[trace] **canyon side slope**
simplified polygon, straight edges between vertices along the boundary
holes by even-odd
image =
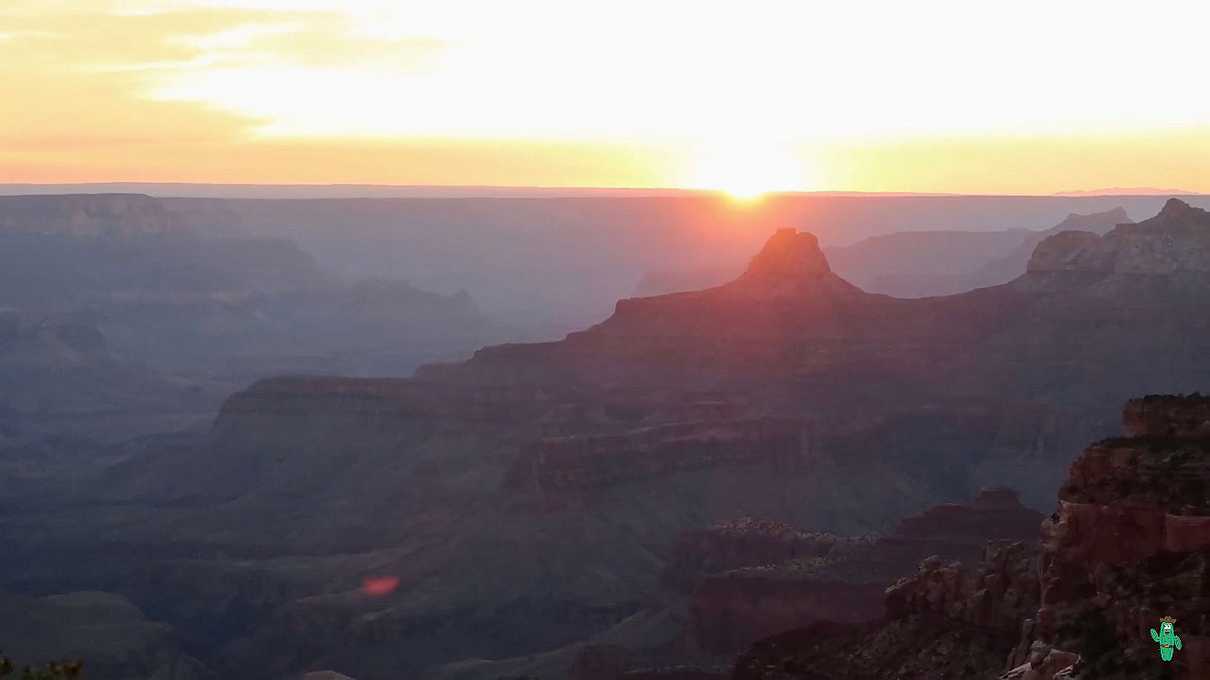
[[[466,293],[443,295],[421,290],[404,281],[376,278],[347,281],[336,280],[290,239],[243,236],[231,228],[240,217],[217,206],[202,215],[175,210],[169,202],[135,194],[0,197],[0,381],[7,389],[0,396],[0,442],[66,435],[111,441],[208,422],[228,394],[255,379],[285,372],[356,374],[409,373],[422,362],[467,355],[482,343],[503,337]]]

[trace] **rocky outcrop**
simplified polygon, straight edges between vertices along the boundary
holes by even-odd
[[[814,234],[802,232],[789,228],[784,228],[776,231],[750,263],[747,269],[737,280],[741,285],[758,286],[767,290],[776,290],[785,285],[796,286],[831,275],[831,269]]]
[[[1044,230],[1014,229],[991,231],[928,230],[901,231],[869,238],[852,245],[826,249],[835,271],[864,290],[906,298],[914,298],[957,294],[981,288],[1006,284],[1025,273],[1032,254],[1040,242],[1061,231],[1106,233],[1118,225],[1131,221],[1124,208],[1089,214],[1072,213],[1056,226]]]
[[[1038,584],[1036,578],[1037,550],[1034,544],[995,542],[987,547],[981,559],[971,569],[958,562],[947,563],[935,555],[921,562],[918,573],[901,579],[886,590],[886,608],[889,619],[899,619],[921,614],[940,617],[952,622],[998,632],[1009,636],[1017,634],[1023,619],[1033,614],[1039,602]]]
[[[818,622],[758,642],[737,661],[734,677],[739,680],[880,680],[884,678],[989,678],[1004,668],[1005,660],[1017,655],[1024,661],[1042,645],[1016,652],[1012,645],[1022,631],[1022,617],[1033,615],[1039,603],[1036,544],[997,542],[986,545],[982,559],[973,568],[934,556],[923,561],[915,572],[879,593],[886,618],[867,618],[865,624]],[[1047,647],[1038,658],[1052,662],[1069,658]],[[1027,622],[1023,631],[1032,632],[1032,622]]]
[[[544,439],[528,447],[516,460],[505,482],[511,488],[545,494],[586,490],[614,485],[627,480],[649,478],[681,471],[742,465],[765,464],[788,470],[800,469],[809,462],[800,423],[786,420],[761,419],[737,421],[680,423],[635,430],[615,435],[551,438]]]
[[[1073,652],[1056,649],[1042,641],[1035,641],[1030,646],[1022,664],[1015,666],[1001,676],[999,680],[1065,680],[1076,677],[1083,662],[1079,654]]]
[[[827,314],[829,300],[861,298],[864,293],[832,272],[814,234],[790,229],[779,229],[766,243],[739,278],[724,285],[704,291],[620,300],[611,319],[594,329],[603,333],[624,332],[641,324],[662,335],[685,329],[683,324],[692,320],[683,314],[695,307],[718,304],[730,313],[737,313],[757,299],[780,305],[791,304],[801,314]],[[762,332],[765,319],[758,315],[761,325],[731,328],[733,332]],[[573,334],[570,341],[579,335]]]
[[[1153,395],[1129,401],[1123,412],[1124,428],[1127,436],[1174,439],[1210,439],[1210,396],[1195,395],[1186,396]]]
[[[1084,253],[1101,241],[1101,236],[1118,226],[1132,223],[1124,208],[1120,207],[1110,211],[1090,214],[1071,214],[1055,227],[1031,235],[1013,255],[989,265],[989,269],[1012,272],[1010,276],[1005,276],[995,283],[1008,282],[1025,272],[1052,272],[1078,269],[1082,267],[1100,271],[1108,271],[1108,265],[1091,256],[1084,261]],[[1010,260],[1014,265],[1008,270]]]
[[[698,647],[716,653],[741,649],[757,639],[825,620],[856,623],[882,618],[885,606],[903,610],[920,598],[944,611],[963,606],[954,602],[968,595],[978,601],[969,607],[994,607],[978,598],[1008,598],[1022,607],[1027,596],[1019,595],[1009,564],[1017,554],[1005,552],[991,567],[965,582],[958,578],[957,566],[944,571],[940,565],[956,560],[977,561],[984,553],[986,541],[1032,541],[1036,538],[1042,515],[1021,506],[1014,491],[1002,488],[984,489],[972,505],[946,504],[903,520],[890,535],[875,539],[811,536],[755,525],[746,531],[737,526],[696,544],[701,548],[737,548],[747,543],[756,549],[742,555],[719,550],[727,559],[765,565],[734,569],[705,578],[694,592],[690,612],[691,633]],[[898,578],[915,571],[918,563],[929,555],[927,576],[915,577],[910,586],[901,585],[894,596],[884,596],[884,590]],[[761,558],[794,550],[801,553],[780,562]],[[697,560],[707,564],[718,556],[708,552]],[[1010,627],[1015,632],[1015,611],[1001,616],[1012,620]]]
[[[1015,492],[1002,486],[982,489],[971,504],[941,504],[901,520],[892,531],[871,541],[850,539],[838,542],[833,552],[813,568],[817,573],[826,574],[838,579],[861,580],[889,585],[899,578],[915,572],[920,561],[929,558],[945,563],[977,561],[983,554],[988,541],[1035,543],[1043,514],[1021,505]]]
[[[1086,271],[1107,273],[1112,270],[1112,261],[1107,253],[1100,252],[1098,248],[1102,241],[1102,237],[1096,233],[1084,231],[1063,231],[1050,236],[1039,244],[1034,251],[1027,266],[1027,272]]]
[[[968,561],[979,557],[987,540],[1016,541],[1036,541],[1038,527],[1043,517],[1041,513],[1022,506],[1015,491],[1004,487],[991,487],[980,490],[972,505],[946,504],[935,506],[918,515],[908,517],[901,521],[893,533],[879,542],[887,548],[907,548],[911,551],[904,561],[913,565],[923,556],[936,555],[946,560]]]
[[[737,665],[736,678],[797,678],[853,680],[877,677],[950,677],[954,659],[963,659],[965,677],[999,677],[1003,680],[1170,678],[1189,680],[1210,677],[1210,521],[1204,490],[1210,479],[1210,438],[1201,427],[1206,398],[1198,397],[1152,396],[1128,402],[1123,418],[1128,436],[1091,445],[1072,465],[1069,479],[1060,492],[1058,511],[1043,522],[1038,553],[1022,543],[989,547],[980,562],[970,567],[933,558],[923,561],[917,574],[899,580],[886,594],[887,622],[840,630],[829,647],[815,641],[774,639],[760,643]],[[1161,663],[1148,631],[1164,616],[1175,617],[1183,646],[1169,665]],[[973,630],[977,637],[964,642],[984,650],[974,658],[967,649],[951,648],[948,655],[923,654],[940,638],[966,635]],[[878,676],[892,666],[903,670],[903,657],[913,659],[915,673]],[[914,651],[895,650],[893,658],[887,641],[899,641]],[[1017,630],[1017,644],[1005,646]],[[991,652],[1005,652],[998,662]]]
[[[1088,448],[1072,465],[1070,478],[1060,492],[1058,511],[1044,523],[1037,639],[1083,653],[1090,676],[1101,678],[1134,677],[1155,667],[1155,650],[1146,632],[1164,615],[1176,617],[1185,648],[1174,664],[1178,678],[1210,677],[1210,518],[1210,436],[1205,435],[1200,418],[1207,404],[1203,397],[1150,397],[1130,402],[1125,410],[1126,431],[1134,436],[1100,442]]]
[[[79,236],[124,236],[183,232],[186,228],[179,216],[169,210],[159,201],[149,196],[138,194],[79,194],[75,195],[0,197],[0,231],[25,232]]]
[[[1060,271],[1110,274],[1168,275],[1191,272],[1210,273],[1210,213],[1174,198],[1169,200],[1159,214],[1152,218],[1135,224],[1121,224],[1103,237],[1090,232],[1060,232],[1039,245],[1029,265],[1028,272],[1047,272]]]
[[[972,504],[945,504],[903,520],[889,536],[848,538],[826,533],[800,531],[785,522],[745,518],[681,532],[662,577],[662,584],[678,595],[688,593],[688,620],[679,644],[696,657],[714,658],[741,650],[754,640],[822,620],[857,622],[875,621],[884,614],[885,588],[901,575],[915,572],[917,563],[925,556],[940,553],[951,559],[978,559],[988,538],[1036,537],[1041,514],[1023,507],[1014,492],[1003,487],[982,490]]]
[[[795,559],[824,557],[840,539],[832,534],[803,532],[781,522],[744,518],[739,520],[721,523],[705,529],[694,529],[682,533],[673,549],[672,557],[665,570],[663,581],[665,585],[676,590],[692,590],[704,576],[749,566],[776,564]]]

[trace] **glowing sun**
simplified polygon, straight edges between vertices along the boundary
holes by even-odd
[[[787,149],[776,145],[754,143],[712,148],[698,158],[693,169],[690,184],[693,188],[720,191],[737,200],[755,200],[768,193],[783,191],[801,191],[807,189],[806,167],[802,160],[796,157]]]

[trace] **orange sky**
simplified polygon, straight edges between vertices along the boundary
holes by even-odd
[[[370,0],[5,0],[0,18],[0,182],[173,181],[221,182],[710,187],[745,193],[784,189],[1001,193],[1039,193],[1112,186],[1158,186],[1210,192],[1210,93],[1202,84],[1204,3],[1159,1],[1131,10],[1078,0],[1063,3],[1023,1],[993,15],[987,4],[969,2],[721,3],[543,0],[410,2]]]

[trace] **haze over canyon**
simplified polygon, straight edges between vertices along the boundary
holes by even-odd
[[[743,208],[701,195],[372,199],[222,199],[80,194],[0,197],[0,530],[8,556],[0,565],[0,651],[29,664],[81,656],[89,678],[291,678],[326,670],[357,678],[798,678],[1141,677],[1156,670],[1134,629],[1165,613],[1177,615],[1186,647],[1173,672],[1192,679],[1207,673],[1204,566],[1207,546],[1204,398],[1141,396],[1194,393],[1210,381],[1210,215],[1205,198],[777,196]]]

